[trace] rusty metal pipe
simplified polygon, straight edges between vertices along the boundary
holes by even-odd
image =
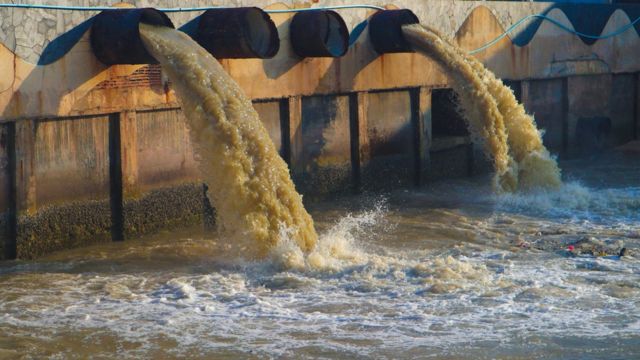
[[[93,51],[98,60],[106,65],[127,64],[154,64],[158,62],[148,53],[143,44],[139,32],[139,24],[143,23],[174,28],[173,24],[166,14],[153,8],[142,8],[130,9],[105,10],[94,17],[90,35],[90,42]]]
[[[369,33],[372,44],[376,52],[381,54],[388,53],[392,53],[413,52],[413,50],[408,42],[404,38],[402,30],[403,25],[419,23],[419,19],[411,10],[405,9],[399,10],[385,10],[376,12],[369,20]]]
[[[267,13],[256,7],[244,7],[240,8],[224,8],[208,10],[197,19],[198,23],[196,34],[188,34],[216,58],[272,58],[279,50],[280,42],[276,26]]]
[[[343,19],[337,12],[329,10],[314,10],[297,13],[293,18],[290,25],[290,34],[292,46],[295,53],[301,57],[339,57],[344,55],[348,49],[349,33],[346,25]]]

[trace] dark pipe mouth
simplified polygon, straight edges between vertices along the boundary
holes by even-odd
[[[369,32],[371,41],[376,52],[381,54],[390,53],[413,52],[411,45],[405,40],[402,30],[402,25],[415,24],[419,23],[419,19],[411,10],[405,9],[399,10],[382,10],[375,13],[369,20]]]
[[[347,27],[343,19],[337,12],[330,10],[314,10],[297,13],[293,18],[290,25],[290,33],[292,46],[295,53],[301,57],[340,57],[346,54],[348,47],[349,35]]]
[[[157,60],[147,51],[140,37],[139,28],[140,23],[174,28],[173,24],[166,14],[154,8],[148,8],[130,9],[123,9],[105,10],[94,17],[90,35],[90,41],[93,52],[100,62],[106,65],[129,64],[158,64]]]
[[[139,22],[151,25],[160,26],[165,26],[174,28],[173,24],[169,18],[165,13],[160,11],[153,8],[141,8],[140,11],[140,18]]]
[[[256,7],[246,7],[242,8],[224,8],[208,10],[200,16],[196,33],[191,35],[200,45],[217,58],[258,58],[265,59],[274,57],[279,50],[280,42],[276,26],[267,13]]]

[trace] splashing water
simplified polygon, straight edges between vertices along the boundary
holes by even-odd
[[[0,262],[0,358],[192,358],[215,359],[239,358],[332,359],[376,358],[399,359],[432,358],[436,359],[555,358],[640,358],[640,252],[640,168],[639,160],[590,159],[562,164],[567,178],[585,185],[568,182],[561,191],[492,195],[487,178],[451,180],[418,190],[389,193],[382,202],[362,195],[315,204],[312,213],[320,234],[316,247],[306,255],[285,230],[263,259],[248,261],[230,257],[224,252],[229,239],[197,230],[161,234],[134,241],[112,243],[62,252],[36,261]],[[567,255],[566,247],[576,243],[629,249],[626,256]]]
[[[443,36],[436,30],[417,24],[403,26],[404,35],[416,50],[435,59],[452,77],[454,90],[458,93],[473,140],[483,144],[487,153],[493,160],[496,173],[493,186],[499,191],[513,192],[519,190],[530,190],[560,187],[562,183],[559,167],[542,143],[541,134],[537,129],[533,117],[527,115],[523,106],[517,102],[511,90],[498,79],[477,60],[466,54]]]
[[[140,33],[147,50],[159,61],[172,82],[180,98],[188,123],[190,135],[200,159],[200,168],[209,187],[208,194],[217,210],[218,224],[225,236],[238,246],[244,257],[264,256],[279,240],[285,228],[288,237],[303,251],[310,251],[315,245],[317,238],[312,219],[306,211],[290,177],[287,166],[278,154],[250,101],[217,61],[194,41],[184,34],[171,28],[140,24]]]

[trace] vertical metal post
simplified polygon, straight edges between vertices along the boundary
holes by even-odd
[[[109,114],[109,169],[110,191],[111,227],[111,236],[113,241],[124,241],[124,219],[123,196],[122,165],[121,145],[120,118],[120,113]]]
[[[421,120],[420,107],[420,88],[414,88],[409,90],[410,100],[410,113],[412,129],[413,146],[412,151],[414,185],[419,187],[422,183],[422,170],[423,166],[422,164],[424,156],[422,151],[424,139],[424,128]]]
[[[569,141],[570,137],[569,130],[569,104],[568,81],[568,77],[564,77],[562,80],[562,136],[562,154],[565,159],[568,155],[569,151]]]
[[[640,139],[640,116],[639,112],[640,92],[640,73],[636,73],[634,77],[634,92],[633,103],[634,129],[634,139]]]
[[[355,193],[359,192],[361,184],[360,160],[359,121],[358,93],[351,93],[349,96],[349,116],[350,138],[351,171],[352,173],[352,188]]]
[[[9,205],[7,223],[6,235],[4,247],[4,259],[15,259],[17,255],[17,208],[16,169],[16,125],[14,121],[7,124],[7,142],[8,162],[7,166],[9,179],[8,189],[9,197]]]
[[[302,153],[302,98],[299,96],[294,96],[289,98],[288,103],[288,115],[289,132],[288,136],[289,140],[289,165],[291,173],[296,173],[299,171],[300,161],[300,157]]]
[[[430,150],[432,125],[431,100],[431,90],[427,88],[415,88],[410,91],[411,118],[414,136],[414,163],[415,175],[414,177],[416,186],[420,186],[424,184],[430,161]]]
[[[279,101],[280,126],[281,132],[281,149],[280,154],[284,161],[291,167],[291,150],[290,127],[290,114],[289,99],[283,99]]]

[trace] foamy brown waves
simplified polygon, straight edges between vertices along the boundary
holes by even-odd
[[[362,235],[370,229],[375,227],[384,221],[385,211],[381,206],[376,209],[356,215],[348,215],[342,218],[324,234],[320,234],[318,241],[313,249],[306,254],[290,239],[288,231],[282,230],[278,244],[271,251],[271,260],[282,269],[336,271],[348,266],[363,264],[370,260],[369,256],[358,247],[358,235]]]
[[[421,292],[438,294],[455,292],[461,290],[477,289],[481,291],[494,286],[505,286],[501,282],[497,282],[484,265],[465,261],[464,256],[460,258],[445,254],[439,255],[434,254],[420,260],[410,259],[398,253],[386,254],[370,249],[364,248],[370,237],[379,237],[385,226],[386,210],[380,206],[374,210],[343,217],[325,233],[320,235],[316,247],[308,254],[303,253],[287,236],[284,230],[282,239],[271,251],[270,264],[275,265],[278,271],[288,272],[292,271],[321,277],[327,274],[336,274],[341,277],[348,274],[366,282],[371,289],[388,287],[389,277],[412,282],[425,288]]]

